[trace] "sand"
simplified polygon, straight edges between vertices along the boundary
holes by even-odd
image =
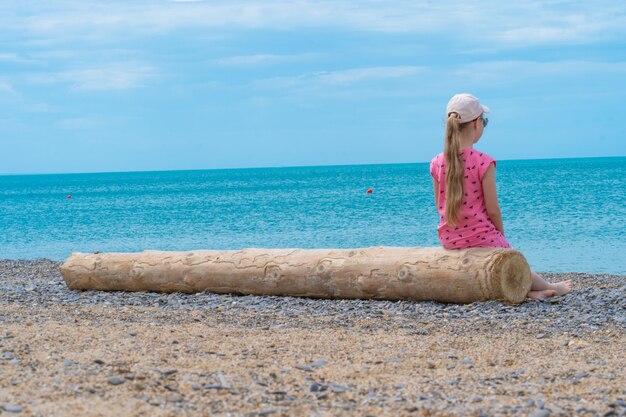
[[[623,293],[625,276],[554,275],[550,278],[574,278],[579,292],[591,289],[589,303],[602,303],[595,294],[611,294],[612,318],[600,323],[602,315],[573,318],[574,328],[557,312],[568,311],[568,296],[547,302],[530,301],[519,308],[483,303],[461,306],[432,303],[417,306],[405,303],[303,299],[200,294],[182,304],[137,302],[153,295],[106,293],[73,293],[64,288],[53,263],[31,263],[17,269],[4,266],[4,292],[0,294],[0,406],[0,415],[41,416],[367,416],[620,415],[626,415],[626,337],[622,320],[624,305],[615,306],[615,291]],[[6,277],[20,275],[30,277],[22,295]],[[38,283],[56,288],[48,301],[44,292],[33,298]],[[151,300],[177,300],[184,295],[157,296]]]

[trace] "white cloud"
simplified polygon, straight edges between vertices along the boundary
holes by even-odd
[[[621,3],[608,0],[596,0],[591,7],[588,3],[530,0],[504,2],[497,0],[475,3],[453,0],[434,2],[413,0],[345,1],[303,0],[295,2],[290,0],[216,0],[209,2],[131,2],[111,1],[107,2],[85,1],[45,2],[33,12],[29,9],[15,11],[0,19],[0,26],[48,42],[56,38],[61,39],[103,40],[183,29],[198,28],[221,30],[253,29],[290,30],[317,28],[335,28],[343,30],[400,33],[438,34],[458,44],[489,42],[514,45],[557,44],[565,42],[585,43],[608,39],[621,40],[626,33],[626,7]]]
[[[15,60],[17,56],[17,54],[11,53],[0,53],[0,61],[8,61],[10,62]]]
[[[358,68],[340,71],[323,72],[315,74],[313,78],[319,83],[333,85],[343,85],[372,80],[377,79],[401,78],[416,75],[422,71],[422,67],[408,66],[391,66],[387,67]]]
[[[24,63],[32,63],[36,62],[36,61],[25,58],[15,53],[0,53],[0,62],[17,63],[19,64]]]
[[[148,66],[132,66],[122,65],[120,66],[113,66],[106,68],[100,68],[71,71],[63,74],[63,78],[72,84],[73,88],[80,90],[121,90],[133,88],[141,85],[143,81],[150,77],[153,72],[152,68]]]
[[[488,61],[457,65],[444,65],[427,67],[415,66],[403,66],[356,68],[338,71],[313,72],[287,77],[278,77],[257,80],[249,86],[264,91],[278,91],[289,96],[306,98],[317,97],[340,98],[350,99],[368,97],[412,97],[418,101],[427,96],[439,96],[443,91],[452,93],[457,90],[486,91],[518,91],[520,87],[524,88],[535,85],[545,85],[544,94],[554,94],[562,89],[563,84],[571,83],[572,87],[566,91],[580,95],[584,88],[576,88],[585,80],[590,78],[619,79],[626,77],[626,62],[604,62],[565,60],[542,62],[538,61],[506,60],[508,61]]]
[[[343,86],[375,80],[398,78],[413,76],[422,72],[425,68],[414,66],[389,66],[387,67],[379,67],[357,68],[344,70],[315,72],[302,74],[297,76],[287,77],[277,77],[259,80],[254,83],[254,86],[276,88],[274,87],[287,88],[314,86]]]
[[[0,93],[4,94],[17,95],[18,93],[10,83],[0,80]]]
[[[268,64],[289,63],[310,60],[320,56],[319,54],[309,53],[305,53],[301,54],[284,55],[270,54],[262,54],[246,55],[226,57],[214,60],[215,63],[230,66],[252,66]]]
[[[80,117],[78,118],[70,118],[59,120],[56,124],[56,126],[63,129],[78,130],[94,129],[98,128],[102,126],[102,121],[96,118],[86,117]]]
[[[538,19],[529,21],[527,25],[517,25],[503,28],[489,36],[495,41],[515,45],[588,43],[624,33],[625,18],[605,9],[600,8],[580,14],[576,12],[568,13],[545,13]]]
[[[450,78],[464,78],[470,80],[474,83],[509,83],[520,82],[527,79],[549,79],[556,76],[562,79],[569,77],[594,76],[600,74],[604,76],[617,75],[626,75],[626,62],[605,62],[574,60],[546,61],[547,62],[533,61],[511,60],[507,61],[492,61],[467,64],[450,70]]]
[[[41,74],[33,76],[30,80],[36,83],[48,84],[55,83],[64,83],[69,85],[72,90],[89,91],[124,90],[138,87],[143,85],[145,81],[154,77],[156,72],[152,66],[141,63],[111,63],[100,67],[71,70],[50,74]]]

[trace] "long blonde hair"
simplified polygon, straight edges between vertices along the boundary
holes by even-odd
[[[464,169],[460,154],[461,150],[460,137],[460,132],[471,122],[463,123],[460,122],[460,115],[455,112],[450,112],[447,119],[445,133],[445,143],[444,154],[446,162],[446,170],[445,174],[446,180],[446,186],[445,195],[446,199],[445,216],[447,223],[451,226],[456,226],[464,193],[463,182]]]

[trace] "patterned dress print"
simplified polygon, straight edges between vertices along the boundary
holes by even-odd
[[[446,186],[445,175],[446,163],[444,154],[440,153],[432,159],[430,166],[430,172],[432,176],[439,184],[439,191],[437,207],[440,217],[440,223],[438,227],[438,237],[444,247],[448,249],[458,249],[474,247],[498,247],[507,248],[511,247],[507,240],[494,226],[487,213],[482,187],[482,179],[489,166],[493,163],[495,168],[496,161],[488,155],[472,148],[462,149],[460,154],[464,165],[464,180],[463,184],[464,194],[459,212],[458,224],[454,226],[449,226],[445,218],[446,199],[445,194]]]

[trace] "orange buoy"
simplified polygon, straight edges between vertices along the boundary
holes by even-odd
[[[65,198],[70,199],[73,197],[71,195],[66,195],[68,196]]]
[[[368,195],[369,194],[373,193],[373,189],[371,188],[370,187],[367,191]]]

